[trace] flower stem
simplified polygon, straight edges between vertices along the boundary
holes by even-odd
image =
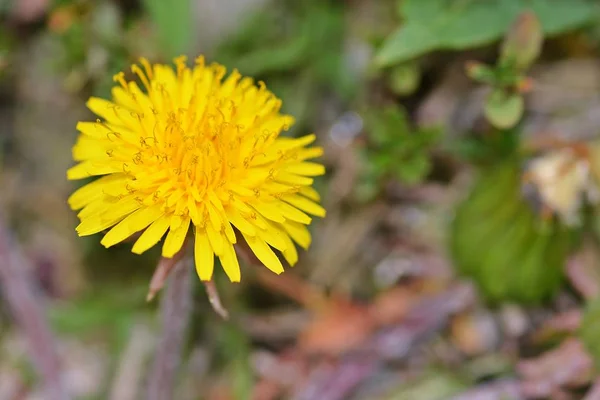
[[[166,400],[174,398],[173,395],[177,371],[181,363],[181,355],[191,310],[192,300],[192,288],[190,276],[190,261],[188,257],[184,257],[177,262],[169,276],[169,282],[166,289],[161,298],[161,317],[162,333],[158,345],[154,362],[148,378],[148,389],[146,399],[151,400]]]

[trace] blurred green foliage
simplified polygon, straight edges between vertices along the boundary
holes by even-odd
[[[597,370],[600,369],[600,298],[595,298],[588,302],[585,308],[581,325],[578,332],[578,336],[582,341],[587,350],[594,359],[594,362]]]
[[[512,160],[484,169],[467,198],[459,205],[454,218],[450,234],[450,246],[459,272],[475,280],[486,297],[493,302],[498,302],[511,300],[528,303],[539,303],[550,298],[560,287],[564,277],[563,268],[567,256],[572,247],[572,232],[557,221],[553,220],[544,221],[523,198],[521,190],[521,170],[518,162]]]
[[[91,85],[93,94],[100,96],[108,96],[113,83],[112,76],[125,68],[132,50],[127,39],[126,21],[117,5],[109,1],[102,0],[97,2],[82,1],[76,2],[67,2],[57,6],[50,17],[49,24],[51,33],[60,45],[61,52],[52,61],[57,70],[68,71],[65,81],[66,88],[73,92],[77,92]]]
[[[506,129],[515,126],[523,115],[525,102],[522,92],[527,90],[528,81],[524,74],[526,69],[537,59],[541,50],[543,39],[542,28],[536,14],[529,12],[523,12],[516,19],[508,31],[503,42],[499,59],[495,67],[490,67],[477,63],[470,63],[467,67],[467,74],[475,80],[490,85],[492,89],[487,98],[484,107],[484,113],[489,122],[497,128]]]
[[[447,399],[464,391],[468,386],[465,381],[455,374],[444,370],[432,370],[428,371],[419,379],[403,384],[387,396],[383,396],[381,400],[438,400]]]
[[[228,371],[227,375],[231,378],[230,381],[233,391],[236,400],[248,400],[254,384],[254,378],[251,366],[249,361],[251,348],[248,338],[238,327],[232,324],[223,324],[218,328],[219,332],[217,336],[219,338],[218,347],[218,354],[222,359],[226,361],[225,369]]]
[[[401,96],[405,96],[413,94],[418,88],[422,78],[422,72],[418,63],[414,61],[411,61],[402,63],[391,68],[388,77],[390,88],[394,93]]]
[[[373,199],[386,179],[395,179],[407,185],[415,185],[423,181],[431,169],[430,151],[440,137],[439,129],[428,128],[412,129],[407,113],[403,109],[397,106],[390,105],[380,108],[373,108],[366,111],[363,116],[367,135],[367,142],[360,150],[363,168],[360,181],[356,189],[358,197],[363,200]]]
[[[170,58],[185,54],[189,51],[192,39],[193,30],[192,9],[192,2],[189,0],[173,0],[169,1],[159,0],[143,0],[143,4],[147,12],[149,17],[156,27],[156,36],[163,56]]]
[[[254,77],[258,80],[268,78],[269,88],[277,95],[282,98],[284,111],[295,116],[299,126],[313,119],[315,108],[310,106],[318,102],[324,88],[331,90],[344,100],[350,101],[357,91],[359,83],[354,79],[344,58],[344,38],[345,34],[344,9],[337,1],[309,0],[299,2],[286,0],[272,3],[270,7],[252,16],[237,33],[223,43],[217,50],[215,57],[221,63],[238,69],[242,74]]]
[[[54,307],[49,310],[49,316],[52,324],[58,331],[72,335],[84,335],[103,331],[109,336],[117,334],[116,339],[127,332],[134,315],[152,311],[144,300],[148,289],[146,285],[117,285],[107,283],[97,289],[89,291],[84,297],[64,304],[57,303]]]
[[[403,0],[398,2],[398,10],[403,22],[384,42],[375,58],[376,63],[382,67],[398,64],[432,51],[445,49],[460,50],[488,44],[500,38],[518,14],[529,9],[533,10],[540,20],[546,35],[559,34],[592,21],[598,15],[598,6],[594,2],[586,0],[490,0],[486,1],[470,0]]]
[[[486,100],[484,107],[484,112],[487,119],[489,120],[491,124],[498,128],[511,128],[519,121],[523,114],[524,110],[524,98],[518,93],[509,93],[500,88],[497,88],[492,91]]]

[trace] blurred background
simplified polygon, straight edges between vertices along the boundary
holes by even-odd
[[[600,227],[600,2],[585,0],[0,0],[0,391],[0,399],[146,399],[157,349],[164,348],[165,333],[173,326],[185,333],[170,396],[174,399],[415,400],[600,399]],[[312,223],[313,243],[295,268],[278,277],[252,265],[242,265],[242,284],[231,285],[219,270],[214,282],[230,318],[224,321],[211,307],[204,285],[191,278],[191,300],[176,311],[160,313],[164,290],[150,303],[145,298],[159,258],[159,248],[137,257],[126,243],[104,250],[98,236],[78,238],[74,229],[78,221],[65,200],[79,183],[65,181],[78,121],[94,118],[84,107],[89,95],[108,97],[114,75],[142,57],[165,63],[181,53],[193,60],[199,54],[261,80],[283,100],[283,109],[297,118],[292,135],[316,132],[328,173],[315,183],[329,215]],[[53,381],[62,381],[67,395],[50,394]]]

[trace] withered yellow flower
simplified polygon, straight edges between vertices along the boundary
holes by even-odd
[[[225,66],[217,64],[205,65],[203,56],[197,59],[193,68],[187,67],[185,56],[175,59],[175,67],[159,64],[151,65],[145,58],[132,68],[145,90],[133,81],[126,81],[124,73],[116,74],[111,101],[93,97],[87,102],[88,108],[101,118],[93,122],[79,122],[77,126],[80,135],[73,149],[73,159],[79,163],[67,171],[67,178],[73,180],[96,176],[101,177],[75,191],[68,200],[73,210],[80,210],[77,231],[80,236],[90,235],[110,229],[100,242],[108,248],[143,230],[131,251],[139,254],[154,246],[166,235],[162,249],[163,257],[173,257],[182,247],[192,227],[196,269],[201,280],[211,280],[216,254],[231,282],[240,281],[240,267],[233,247],[240,233],[259,260],[274,273],[283,273],[283,265],[273,249],[279,250],[291,266],[299,259],[294,242],[306,249],[312,240],[307,226],[312,221],[308,214],[323,217],[326,211],[319,205],[319,195],[312,187],[313,177],[324,173],[323,165],[308,161],[321,155],[322,147],[306,147],[315,140],[314,134],[298,138],[280,137],[294,122],[293,117],[280,113],[281,101],[260,82],[256,86],[251,78],[243,77],[235,69],[227,78]]]

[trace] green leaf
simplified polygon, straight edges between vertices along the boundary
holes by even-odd
[[[164,56],[169,57],[174,57],[186,53],[191,45],[192,33],[192,10],[190,0],[174,0],[170,1],[158,0],[144,0],[143,4],[151,20],[155,26],[159,44]]]
[[[91,22],[90,20],[91,29],[96,37],[105,43],[113,45],[121,41],[123,35],[122,28],[122,17],[117,4],[110,2],[99,2],[94,9],[94,11],[91,16]]]
[[[455,265],[460,273],[473,279],[478,285],[483,295],[492,302],[515,301],[534,304],[547,300],[560,288],[564,278],[564,264],[572,245],[572,232],[553,220],[545,224],[521,196],[521,172],[517,163],[511,160],[483,171],[468,196],[457,208],[449,237],[451,250]]]
[[[395,171],[396,178],[400,181],[406,184],[411,185],[420,183],[426,176],[429,172],[431,168],[431,162],[427,156],[427,155],[421,153],[412,158],[407,160],[403,163],[397,163]]]
[[[397,106],[388,106],[382,109],[372,109],[366,112],[364,116],[366,129],[369,140],[363,159],[363,178],[369,180],[374,176],[381,177],[393,177],[406,184],[415,184],[421,182],[423,178],[427,176],[431,168],[429,156],[430,149],[440,136],[438,129],[421,130],[413,131],[410,125],[405,110]]]
[[[484,109],[485,115],[489,122],[496,127],[502,129],[507,129],[515,126],[522,116],[524,109],[524,102],[523,97],[519,94],[509,94],[501,89],[497,89],[492,91],[486,100]]]
[[[376,146],[383,146],[389,144],[394,136],[402,136],[408,130],[407,117],[403,110],[394,106],[389,106],[382,109],[377,109],[369,110],[365,113],[364,117],[368,130],[369,141]]]
[[[389,77],[390,86],[393,92],[399,95],[410,95],[416,91],[421,81],[421,68],[416,62],[409,62],[398,65],[392,68]]]
[[[529,10],[520,14],[509,30],[502,45],[501,51],[500,62],[507,65],[512,65],[518,69],[523,70],[529,67],[537,58],[541,51],[543,40],[543,34],[540,22],[535,14]]]
[[[468,62],[466,66],[466,72],[469,77],[474,80],[483,83],[493,84],[497,79],[496,75],[495,70],[488,66],[478,62]]]
[[[228,375],[230,379],[233,395],[236,400],[245,400],[250,398],[249,393],[251,393],[254,382],[251,366],[249,361],[250,353],[250,344],[247,336],[237,327],[231,324],[224,324],[220,327],[219,338],[220,340],[218,349],[222,354],[228,363]]]
[[[488,44],[499,39],[518,15],[522,12],[529,9],[533,10],[540,20],[545,35],[555,35],[580,26],[593,20],[597,12],[597,6],[586,0],[492,0],[483,1],[474,0],[402,0],[400,10],[404,21],[402,25],[385,40],[375,59],[377,65],[383,67],[406,61],[435,50],[448,49],[464,49]]]
[[[595,298],[588,303],[585,308],[582,323],[578,333],[579,336],[587,350],[592,356],[595,364],[597,368],[600,368],[600,298]]]

